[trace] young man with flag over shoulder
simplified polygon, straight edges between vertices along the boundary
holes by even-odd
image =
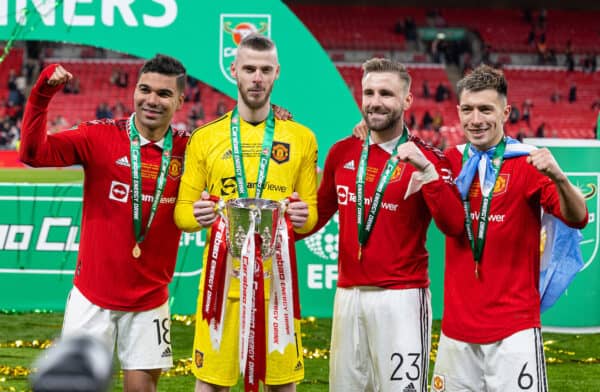
[[[505,136],[503,128],[511,109],[507,102],[507,83],[502,72],[487,66],[480,66],[457,83],[458,113],[468,143],[446,151],[454,173],[460,173],[455,180],[463,201],[463,211],[455,211],[464,217],[465,229],[463,235],[446,237],[446,260],[442,330],[432,382],[432,391],[484,391],[488,392],[547,391],[546,372],[540,326],[540,234],[542,210],[574,228],[583,228],[588,221],[587,207],[581,192],[568,180],[549,150],[525,145]]]
[[[55,64],[44,69],[32,90],[24,113],[20,157],[23,162],[35,167],[82,165],[85,173],[80,244],[73,286],[66,305],[62,336],[86,333],[100,339],[112,351],[117,343],[117,354],[124,372],[124,391],[155,391],[161,369],[173,366],[170,339],[170,317],[168,303],[168,285],[173,275],[180,234],[172,219],[188,134],[171,128],[170,124],[174,114],[182,105],[186,70],[180,62],[168,56],[157,55],[142,65],[133,98],[135,112],[130,118],[84,122],[72,129],[48,136],[46,129],[48,107],[52,98],[73,76],[62,66]]]
[[[431,307],[428,270],[428,253],[425,248],[426,234],[432,219],[443,232],[453,235],[462,232],[462,218],[451,212],[462,207],[451,179],[449,164],[440,151],[411,134],[403,122],[404,112],[410,108],[413,98],[410,91],[411,77],[403,65],[387,59],[374,58],[363,63],[362,92],[362,114],[369,131],[364,142],[354,138],[346,138],[336,143],[328,154],[318,194],[319,221],[313,232],[325,225],[335,212],[339,211],[339,243],[338,280],[334,306],[331,345],[329,389],[336,392],[357,391],[426,391],[431,337]]]
[[[282,122],[274,119],[269,103],[272,89],[279,73],[277,50],[271,39],[258,34],[250,34],[241,41],[231,71],[238,84],[237,106],[222,117],[198,129],[193,133],[186,151],[186,164],[175,212],[175,222],[183,231],[195,231],[209,227],[209,243],[204,254],[204,267],[199,290],[192,370],[197,379],[195,391],[226,391],[237,383],[240,373],[244,374],[245,388],[257,392],[261,380],[268,391],[295,391],[295,383],[304,378],[303,350],[301,343],[300,318],[294,246],[294,232],[306,234],[316,223],[317,146],[314,134],[307,128],[293,121]],[[225,242],[225,223],[216,210],[225,201],[248,197],[289,201],[276,234],[282,245],[272,258],[260,259],[260,253],[248,251],[248,234],[240,259],[228,257]]]

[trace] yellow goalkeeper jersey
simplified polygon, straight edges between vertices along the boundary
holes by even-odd
[[[203,190],[226,201],[239,197],[234,169],[230,131],[231,111],[222,117],[197,129],[192,135],[186,148],[184,172],[181,179],[179,194],[175,209],[175,222],[180,229],[188,232],[201,230],[193,215],[193,203],[200,199]],[[310,129],[294,121],[281,121],[276,119],[275,124],[272,150],[262,198],[278,201],[290,196],[294,192],[298,192],[300,199],[308,204],[309,216],[304,226],[294,230],[299,233],[309,232],[317,222],[316,194],[317,188],[317,145],[315,136]],[[255,197],[259,162],[266,120],[254,126],[240,117],[240,137],[242,149],[243,163],[247,185],[248,197]],[[229,297],[239,297],[239,279],[231,279]],[[271,259],[264,261],[264,271],[271,271]],[[233,260],[234,270],[239,270],[239,260]],[[206,263],[208,243],[203,254]],[[268,283],[265,289],[265,296],[269,294]],[[210,228],[205,237],[210,240]],[[202,289],[204,278],[203,274],[200,284]],[[265,281],[270,283],[270,278]]]

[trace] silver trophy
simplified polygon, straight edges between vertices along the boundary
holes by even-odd
[[[233,257],[240,258],[243,245],[253,220],[255,224],[255,228],[254,232],[260,234],[262,241],[261,253],[263,258],[271,257],[275,249],[277,224],[282,205],[275,201],[266,199],[254,198],[240,198],[227,201],[226,206],[228,226],[228,233],[227,238],[228,250]]]

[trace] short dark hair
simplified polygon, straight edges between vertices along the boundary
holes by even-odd
[[[371,58],[363,63],[362,67],[363,71],[363,78],[369,73],[376,73],[387,72],[396,74],[405,84],[408,91],[410,89],[411,81],[411,77],[406,68],[402,63],[398,62],[385,58]]]
[[[272,39],[268,37],[258,33],[251,33],[244,37],[239,44],[238,49],[242,47],[252,49],[258,51],[267,51],[271,50],[275,48],[275,44]]]
[[[157,73],[169,76],[176,76],[177,87],[181,93],[185,91],[186,75],[186,70],[181,62],[172,57],[160,54],[158,54],[146,61],[141,68],[138,77],[145,73]]]
[[[457,95],[459,99],[464,90],[476,92],[491,89],[496,91],[501,96],[505,98],[507,97],[508,86],[507,81],[502,71],[486,65],[480,65],[460,80],[457,82]]]

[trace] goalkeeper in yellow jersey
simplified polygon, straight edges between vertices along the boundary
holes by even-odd
[[[267,391],[295,391],[295,383],[304,378],[304,366],[299,319],[300,315],[294,245],[294,233],[308,233],[316,224],[317,148],[315,136],[309,129],[293,121],[281,121],[274,118],[270,102],[271,91],[280,69],[275,45],[270,39],[258,34],[251,34],[241,41],[231,71],[238,84],[237,106],[222,117],[196,130],[192,135],[186,151],[185,166],[175,210],[175,220],[178,227],[186,232],[208,228],[208,242],[204,254],[204,268],[199,289],[192,369],[197,379],[195,391],[226,391],[237,382],[240,373],[244,374],[246,390],[258,390],[259,382],[263,382]],[[277,201],[287,200],[285,215],[280,216],[277,233],[278,246],[272,257],[263,259],[257,254],[256,263],[251,263],[252,276],[246,276],[247,258],[242,254],[241,260],[228,256],[225,244],[225,222],[216,210],[220,202],[239,198],[259,198]]]

